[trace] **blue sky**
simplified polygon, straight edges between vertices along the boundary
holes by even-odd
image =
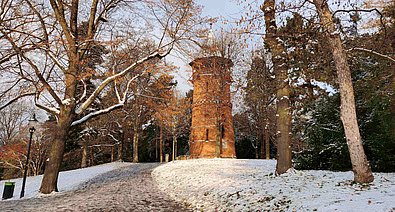
[[[236,0],[196,0],[196,3],[205,7],[203,9],[203,14],[209,16],[223,16],[227,18],[237,16],[237,15],[242,9],[242,7],[237,4]]]
[[[215,17],[223,17],[227,19],[238,19],[240,16],[242,10],[242,6],[238,5],[236,0],[196,0],[196,4],[204,6],[202,12],[204,16]],[[182,94],[192,88],[192,84],[187,81],[190,76],[190,68],[188,64],[184,61],[178,60],[180,59],[170,57],[169,60],[174,62],[177,66],[181,67],[178,72],[173,74],[178,82],[178,90],[180,90]],[[219,28],[223,26],[218,25],[213,27]]]

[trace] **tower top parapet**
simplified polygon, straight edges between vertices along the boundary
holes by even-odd
[[[205,57],[197,58],[188,64],[193,67],[209,67],[211,68],[217,66],[227,69],[227,68],[231,68],[233,66],[233,62],[230,59],[219,56],[207,56],[209,57]]]

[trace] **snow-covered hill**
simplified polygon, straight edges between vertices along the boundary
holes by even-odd
[[[123,167],[132,165],[132,163],[117,162],[113,162],[96,166],[68,171],[61,172],[59,175],[58,184],[58,188],[60,192],[70,191],[73,190],[78,189],[78,185],[87,181],[101,174]],[[25,190],[25,198],[37,197],[39,195],[38,191],[41,184],[42,179],[42,175],[37,176],[28,177],[26,181]],[[1,198],[3,194],[3,190],[4,182],[15,182],[14,197],[8,200],[15,200],[19,199],[20,194],[22,185],[22,178],[18,178],[16,179],[6,180],[0,181],[1,190],[0,192]]]
[[[375,181],[368,186],[363,186],[352,183],[353,176],[351,172],[311,171],[293,171],[280,176],[273,175],[276,161],[270,160],[246,160],[224,159],[201,159],[197,160],[178,161],[160,166],[153,171],[153,175],[160,188],[177,200],[191,206],[197,210],[212,211],[324,211],[395,211],[395,173],[374,173]]]

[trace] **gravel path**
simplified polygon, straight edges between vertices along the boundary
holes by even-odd
[[[0,204],[0,211],[37,211],[41,212],[46,211],[138,211],[190,211],[184,207],[181,206],[157,188],[151,176],[152,169],[158,166],[158,163],[142,164],[135,164],[112,171],[99,176],[81,185],[79,190],[41,197],[15,201],[2,201]]]

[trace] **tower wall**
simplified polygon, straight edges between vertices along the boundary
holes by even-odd
[[[231,60],[222,57],[212,56],[210,57],[198,58],[190,63],[193,69],[192,80],[194,88],[192,110],[192,120],[190,144],[190,154],[192,158],[212,158],[217,156],[216,153],[217,139],[219,139],[220,153],[220,157],[227,158],[232,158],[236,157],[234,141],[234,132],[232,122],[232,108],[230,90],[231,78],[229,70],[233,64]]]

